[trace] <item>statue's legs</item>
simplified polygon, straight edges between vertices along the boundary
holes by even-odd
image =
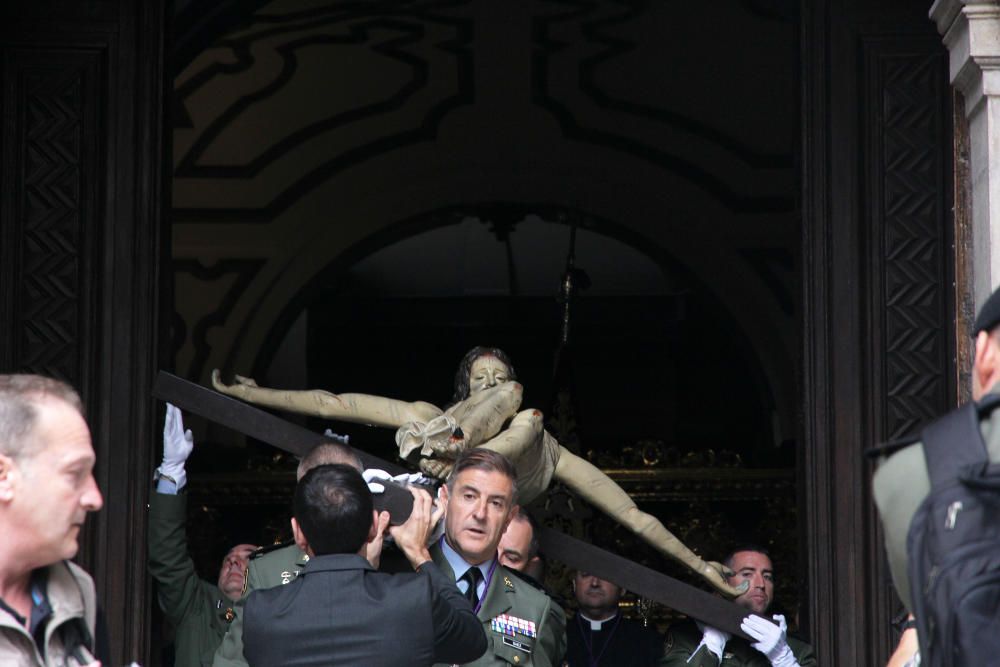
[[[593,505],[628,528],[662,553],[682,563],[705,579],[721,592],[731,596],[742,594],[747,588],[746,582],[739,588],[731,587],[723,576],[717,563],[711,564],[700,558],[679,540],[656,518],[640,510],[630,496],[619,486],[599,469],[587,461],[562,448],[555,472],[555,478]]]

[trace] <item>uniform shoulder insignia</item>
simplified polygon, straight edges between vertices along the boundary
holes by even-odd
[[[541,583],[532,577],[522,572],[509,567],[506,567],[505,574],[514,576],[515,578],[520,580],[545,593],[545,591]],[[507,577],[504,578],[505,583],[508,587],[513,588],[513,582]]]
[[[565,601],[561,596],[550,590],[543,584],[529,575],[514,569],[508,567],[505,572],[513,576],[517,579],[512,579],[510,584],[506,584],[513,590],[513,582],[519,580],[549,597],[557,604],[564,608],[566,607]]]
[[[259,547],[249,555],[249,559],[252,560],[277,550],[287,547],[294,543],[293,539],[287,541],[281,542],[270,545]]]

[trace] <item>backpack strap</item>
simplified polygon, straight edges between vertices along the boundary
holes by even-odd
[[[925,458],[932,488],[955,479],[963,468],[988,462],[988,455],[979,426],[980,416],[987,414],[1000,403],[1000,394],[991,394],[980,403],[969,403],[951,412],[929,424],[923,431],[921,436]]]

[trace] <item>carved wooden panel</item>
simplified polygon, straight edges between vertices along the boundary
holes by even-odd
[[[866,146],[868,223],[872,277],[870,296],[872,301],[871,330],[881,334],[873,343],[871,372],[876,408],[871,426],[872,443],[910,435],[948,409],[954,390],[951,357],[953,307],[949,279],[949,235],[948,194],[950,187],[947,94],[947,57],[935,39],[867,39],[863,46],[867,116],[864,131]],[[874,619],[886,619],[902,612],[886,566],[880,528],[868,493],[867,514],[875,538],[869,545]],[[873,647],[890,647],[896,639],[884,621],[873,626]]]
[[[871,226],[876,266],[881,265],[882,288],[875,316],[883,320],[882,336],[884,389],[882,435],[890,439],[911,433],[948,406],[948,327],[953,318],[948,307],[946,226],[949,220],[944,202],[950,184],[947,169],[948,144],[943,139],[948,122],[945,108],[947,64],[945,54],[910,44],[874,42],[866,46],[867,91],[871,94],[867,152],[871,167]]]
[[[10,354],[20,370],[58,377],[80,387],[86,399],[86,370],[80,359],[89,356],[82,338],[85,326],[81,321],[91,306],[90,282],[82,269],[92,263],[86,255],[93,246],[85,243],[84,227],[94,216],[93,180],[99,172],[94,132],[97,114],[95,85],[101,78],[99,53],[51,53],[35,59],[26,53],[8,52],[5,65],[8,122],[4,142],[17,194],[9,200],[3,214],[9,228],[17,230],[4,259],[11,264],[8,276],[12,286]]]

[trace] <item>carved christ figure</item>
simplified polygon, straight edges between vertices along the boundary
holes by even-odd
[[[519,504],[527,504],[544,492],[553,478],[642,538],[660,552],[684,564],[726,595],[735,596],[746,591],[746,582],[736,589],[726,582],[723,565],[702,560],[671,533],[657,518],[640,510],[625,491],[594,465],[563,447],[543,427],[543,414],[536,409],[519,410],[523,389],[505,352],[496,348],[475,347],[465,355],[456,374],[453,402],[445,411],[427,402],[409,402],[378,396],[353,393],[335,394],[322,390],[277,390],[259,387],[253,379],[237,375],[232,386],[222,383],[218,369],[212,372],[212,384],[218,391],[254,404],[319,417],[396,429],[396,441],[402,457],[417,464],[424,473],[444,480],[458,455],[464,448],[482,446],[505,454],[514,464],[518,472]]]

